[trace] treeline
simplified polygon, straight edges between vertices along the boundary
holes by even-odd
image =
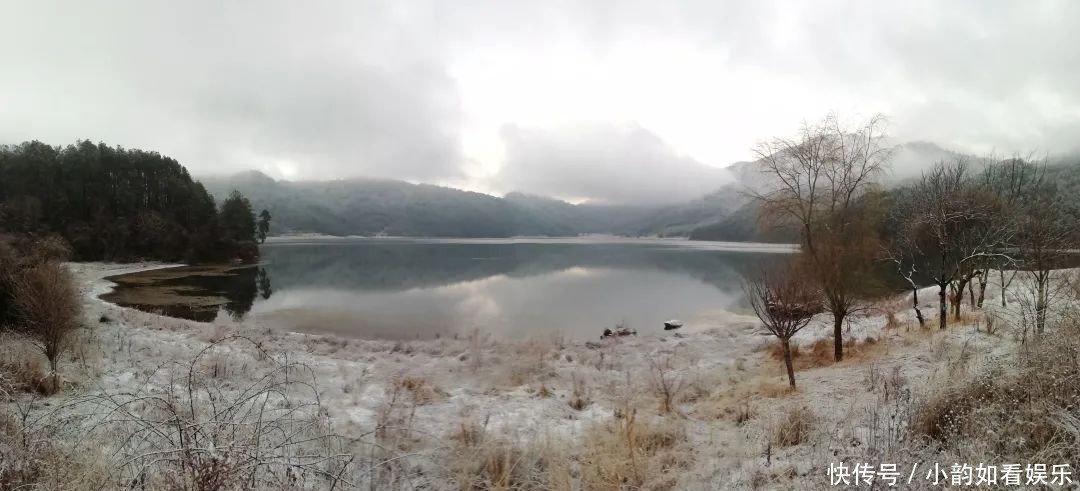
[[[832,116],[819,123],[805,125],[796,137],[771,139],[757,148],[760,165],[770,184],[754,196],[766,223],[780,224],[796,231],[801,249],[789,264],[775,264],[749,275],[747,294],[766,331],[780,339],[791,385],[795,385],[788,342],[818,314],[832,318],[835,361],[844,357],[844,326],[850,316],[871,309],[874,298],[885,292],[880,277],[885,265],[893,279],[901,280],[911,292],[911,307],[919,324],[927,328],[932,322],[922,310],[918,293],[922,286],[935,285],[936,312],[933,324],[942,329],[960,319],[965,302],[970,310],[983,309],[988,284],[996,279],[1002,292],[1019,276],[1012,301],[1002,293],[1001,303],[1019,302],[1024,337],[1041,335],[1047,328],[1050,308],[1065,286],[1054,281],[1054,270],[1067,264],[1080,241],[1080,207],[1063,172],[1075,174],[1075,168],[1064,170],[1048,167],[1045,160],[989,157],[978,160],[959,155],[935,163],[912,184],[884,191],[879,180],[890,165],[892,150],[885,145],[884,122],[879,116],[858,126],[845,127]]]
[[[60,235],[70,246],[73,259],[126,261],[144,259],[171,261],[203,262],[232,260],[253,261],[257,256],[255,216],[248,200],[238,193],[231,194],[218,210],[213,197],[175,160],[155,152],[124,148],[82,141],[66,147],[52,146],[36,141],[0,146],[0,231],[34,237]]]
[[[1018,158],[987,158],[982,169],[969,157],[959,156],[954,159],[937,163],[914,184],[891,192],[880,235],[886,260],[894,264],[897,273],[912,289],[912,306],[921,325],[925,322],[917,294],[918,285],[928,283],[937,286],[938,326],[943,329],[947,326],[949,309],[956,320],[960,318],[961,306],[966,300],[972,309],[981,309],[985,301],[987,285],[994,280],[999,281],[1002,307],[1009,301],[1003,293],[1019,271],[1024,277],[1024,294],[1019,297],[1030,323],[1026,327],[1038,334],[1046,328],[1048,308],[1057,293],[1052,285],[1052,270],[1075,264],[1074,250],[1080,242],[1080,209],[1075,195],[1069,191],[1068,167],[1049,168],[1044,160]],[[921,283],[914,279],[921,274],[925,280]]]

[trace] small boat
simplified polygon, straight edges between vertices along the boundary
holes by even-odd
[[[681,328],[684,324],[678,320],[672,319],[664,322],[664,330],[673,330]]]

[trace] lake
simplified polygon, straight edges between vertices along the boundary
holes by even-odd
[[[261,246],[261,264],[247,267],[183,267],[137,273],[111,278],[120,285],[105,300],[167,315],[202,321],[250,319],[267,326],[301,332],[327,333],[366,338],[408,339],[463,335],[479,328],[499,337],[523,337],[559,333],[567,338],[590,339],[618,323],[642,333],[662,332],[663,321],[675,318],[685,322],[684,332],[702,328],[747,312],[738,272],[761,262],[775,261],[792,251],[791,246],[668,240],[594,238],[475,240],[363,238],[290,239],[273,240]]]

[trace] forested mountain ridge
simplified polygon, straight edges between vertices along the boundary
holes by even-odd
[[[317,233],[342,236],[349,235],[441,236],[446,237],[505,237],[517,235],[571,235],[575,231],[566,224],[541,219],[508,201],[497,197],[439,186],[378,179],[356,179],[325,181],[277,181],[259,172],[247,172],[224,178],[203,178],[208,188],[214,195],[234,188],[249,196],[256,209],[267,209],[274,218],[272,234],[303,233]]]
[[[348,179],[328,181],[293,181],[275,180],[259,172],[250,171],[226,177],[201,178],[213,194],[218,195],[236,188],[250,198],[255,209],[267,208],[274,218],[273,234],[318,233],[331,235],[468,237],[567,236],[594,233],[608,233],[624,235],[684,235],[694,227],[712,220],[734,209],[721,192],[685,204],[672,206],[576,204],[545,197],[516,192],[500,197],[439,186],[378,179]]]
[[[552,198],[514,191],[501,197],[440,186],[385,179],[356,178],[325,181],[298,181],[276,180],[257,171],[201,179],[214,196],[223,196],[233,189],[238,189],[251,199],[255,209],[267,209],[275,217],[271,234],[317,233],[330,235],[468,237],[569,236],[594,233],[633,236],[677,236],[703,240],[791,242],[794,231],[779,227],[762,227],[758,222],[758,206],[750,196],[768,183],[754,160],[733,163],[726,168],[735,180],[704,196],[686,196],[686,202],[666,205],[636,204],[613,205],[589,203],[574,204]],[[919,169],[957,154],[932,143],[914,142],[893,146],[896,168],[886,179],[896,185],[918,175]]]
[[[116,260],[153,259],[171,261],[217,261],[237,258],[249,260],[257,256],[253,229],[248,233],[250,203],[241,196],[232,196],[223,206],[229,213],[219,215],[214,198],[175,160],[159,153],[83,141],[62,148],[33,141],[15,145],[0,146],[0,232],[29,236],[61,236],[71,248],[74,258],[81,260]]]

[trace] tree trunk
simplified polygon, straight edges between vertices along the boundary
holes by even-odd
[[[974,311],[976,307],[975,291],[974,284],[969,283],[968,287],[970,302],[970,306],[972,311]]]
[[[1037,289],[1035,307],[1035,333],[1041,335],[1044,329],[1047,315],[1046,313],[1048,301],[1048,291],[1047,287],[1048,279],[1048,275],[1041,272],[1036,275]]]
[[[961,313],[961,306],[964,294],[964,291],[967,286],[969,279],[962,279],[956,283],[958,283],[957,289],[955,293],[956,295],[956,300],[954,304],[953,303],[954,320],[959,321]]]
[[[834,312],[833,316],[834,318],[834,360],[839,363],[843,358],[843,336],[842,329],[844,317],[844,314]]]
[[[780,338],[784,357],[790,388],[795,389],[796,385],[793,365],[789,342],[789,338]]]
[[[947,328],[947,304],[946,283],[939,283],[939,328],[943,330]]]
[[[989,280],[988,276],[988,272],[984,271],[984,272],[979,278],[979,293],[978,297],[977,306],[979,309],[983,309],[986,288]]]
[[[1001,299],[1001,305],[1003,308],[1007,307],[1006,296],[1006,287],[1004,275],[1004,270],[999,268],[1000,281],[1001,287],[1000,291]]]
[[[919,323],[920,327],[925,327],[925,320],[919,306],[918,291],[918,287],[913,287],[912,293],[913,307],[915,311],[917,319]]]

